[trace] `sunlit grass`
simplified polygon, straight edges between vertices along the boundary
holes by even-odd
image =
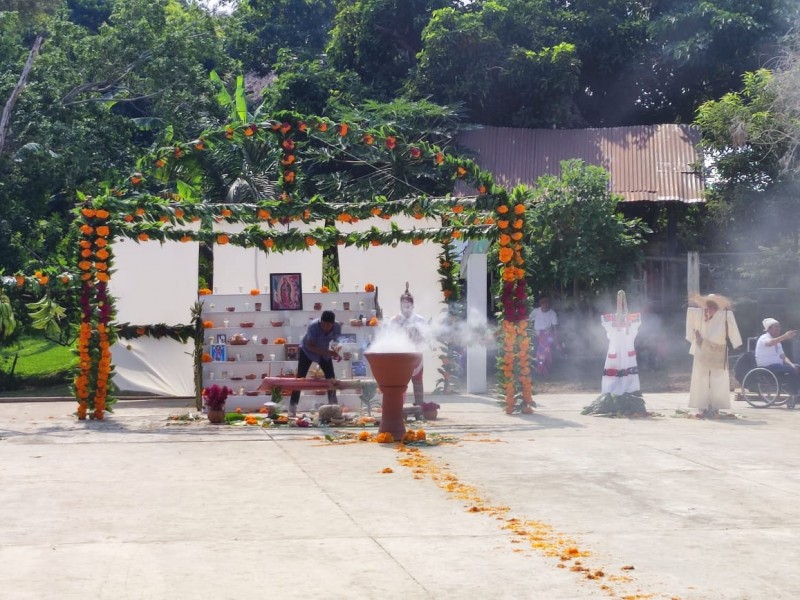
[[[77,358],[70,347],[65,347],[40,337],[23,337],[17,342],[8,346],[0,347],[0,367],[7,376],[16,355],[16,364],[14,368],[14,378],[19,381],[32,380],[50,381],[69,372],[76,363]]]

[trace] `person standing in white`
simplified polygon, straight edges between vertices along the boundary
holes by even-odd
[[[423,331],[427,324],[425,318],[414,312],[414,299],[409,290],[409,285],[406,281],[406,288],[400,299],[400,314],[394,316],[390,321],[397,325],[405,331],[411,341],[417,346],[421,346],[424,341]],[[423,374],[423,364],[421,360],[419,364],[412,375],[412,382],[414,397],[414,405],[422,405],[424,401]]]
[[[539,301],[539,307],[533,309],[529,317],[534,329],[534,338],[536,346],[536,364],[537,372],[542,375],[548,374],[552,365],[552,355],[554,349],[558,344],[557,330],[558,326],[558,319],[556,311],[552,310],[548,296],[542,296]]]
[[[686,329],[686,338],[690,343],[690,354],[694,357],[690,387],[689,406],[701,410],[708,416],[713,416],[721,409],[730,408],[730,378],[727,361],[727,346],[729,342],[733,348],[741,347],[742,341],[733,312],[731,301],[723,296],[711,294],[705,296],[696,296],[691,299],[687,310]]]

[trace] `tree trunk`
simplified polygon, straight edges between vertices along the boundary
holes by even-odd
[[[32,69],[33,63],[43,43],[44,39],[43,35],[37,35],[19,79],[4,107],[0,120],[0,155],[2,155],[4,148],[6,136],[6,130],[11,117],[12,111],[27,82],[28,77]]]

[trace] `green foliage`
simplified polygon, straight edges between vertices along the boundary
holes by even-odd
[[[528,214],[529,228],[526,232],[527,245],[530,249],[530,260],[528,268],[532,288],[537,295],[547,290],[569,291],[577,298],[614,287],[628,274],[630,269],[641,257],[642,235],[649,231],[639,220],[627,221],[615,211],[619,199],[608,191],[608,173],[600,167],[586,165],[578,160],[561,162],[561,177],[546,175],[537,180]]]

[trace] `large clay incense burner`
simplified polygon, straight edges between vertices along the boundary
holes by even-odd
[[[379,432],[387,432],[392,434],[395,440],[402,440],[405,433],[405,424],[403,412],[404,396],[409,382],[414,371],[422,359],[422,354],[414,352],[396,352],[378,353],[366,352],[365,355],[370,365],[372,373],[383,395],[382,410]]]

